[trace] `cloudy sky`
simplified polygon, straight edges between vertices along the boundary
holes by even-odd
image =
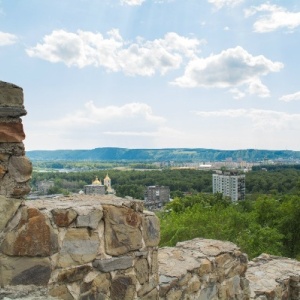
[[[0,80],[14,83],[24,88],[25,104],[28,114],[23,120],[26,133],[25,145],[27,150],[52,149],[89,149],[99,147],[153,148],[181,147],[227,149],[281,149],[300,150],[300,4],[298,0],[117,0],[0,0]]]

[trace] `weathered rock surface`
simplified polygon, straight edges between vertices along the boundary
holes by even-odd
[[[1,271],[1,286],[12,285],[35,285],[39,286],[43,285],[46,286],[49,281],[51,273],[51,263],[49,258],[44,258],[36,257],[32,258],[26,257],[9,257],[4,255],[0,255]]]
[[[23,200],[11,199],[10,199],[0,195],[0,240],[1,242],[1,237],[3,233],[4,228],[5,228],[7,223],[14,215],[18,209],[22,201]]]
[[[251,299],[271,300],[289,300],[300,299],[300,262],[287,258],[272,256],[267,254],[263,254],[250,262],[249,261],[248,269],[246,273],[246,278],[249,280],[251,293]]]
[[[160,292],[159,290],[160,299],[223,299],[249,299],[248,291],[244,287],[246,285],[245,273],[247,266],[247,257],[239,251],[238,247],[232,243],[213,240],[199,239],[179,243],[174,247],[166,247],[159,249],[158,255],[160,282]]]
[[[122,208],[111,206],[104,206],[104,211],[105,219],[104,217],[105,227],[105,242],[106,252],[110,255],[118,256],[126,253],[130,251],[137,250],[142,247],[142,235],[140,225],[141,227],[141,218],[140,214],[132,209],[128,208]]]
[[[54,232],[50,224],[45,217],[39,210],[32,208],[23,207],[21,213],[21,218],[17,227],[6,234],[4,240],[1,245],[0,249],[4,254],[12,256],[32,256],[30,257],[39,256],[49,256],[56,252],[58,248],[58,243],[57,236]]]
[[[9,83],[1,81],[0,82],[0,106],[5,106],[3,107],[9,106],[18,107],[22,107],[23,105],[23,89],[20,87],[16,85]]]
[[[22,123],[16,122],[11,122],[9,123],[0,121],[0,143],[15,143],[22,142],[25,138],[25,134],[23,130],[23,126]]]

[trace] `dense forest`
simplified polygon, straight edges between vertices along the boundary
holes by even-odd
[[[299,194],[280,196],[273,196],[261,195],[256,198],[255,201],[251,200],[242,201],[234,204],[227,200],[216,194],[212,195],[202,193],[183,197],[177,197],[165,207],[165,211],[159,213],[161,224],[161,246],[173,246],[179,241],[187,240],[197,237],[201,237],[231,241],[237,244],[242,250],[248,254],[250,259],[264,253],[290,257],[300,260],[300,192]]]
[[[187,193],[192,194],[201,192],[212,193],[212,171],[207,171],[188,169],[165,169],[163,170],[152,170],[144,171],[132,170],[128,171],[112,170],[103,170],[61,173],[59,172],[34,172],[32,180],[33,189],[35,189],[37,182],[44,180],[54,180],[55,186],[49,190],[49,194],[58,193],[78,192],[86,184],[90,184],[96,176],[103,179],[108,173],[112,181],[112,186],[116,191],[119,197],[130,196],[136,199],[143,199],[145,186],[154,185],[160,185],[169,186],[171,191],[171,197],[180,196]],[[265,171],[265,168],[255,170],[246,174],[246,195],[248,199],[255,198],[259,194],[269,194],[273,195],[280,194],[290,194],[297,193],[300,189],[300,169],[297,165],[288,167],[282,166]]]

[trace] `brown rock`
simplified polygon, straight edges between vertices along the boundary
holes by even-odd
[[[80,264],[85,264],[94,260],[98,253],[98,249],[100,244],[99,237],[97,233],[92,232],[85,228],[69,228],[64,238],[62,246],[59,257],[58,264],[59,267],[67,267]]]
[[[144,284],[145,282],[149,280],[149,270],[148,263],[146,259],[139,259],[135,264],[135,268],[137,277],[140,283],[140,284]]]
[[[47,285],[50,278],[51,272],[51,264],[49,258],[42,258],[36,257],[32,258],[26,257],[8,257],[2,255],[0,258],[0,262],[2,273],[2,285],[27,285],[31,284],[38,285]]]
[[[16,106],[18,107],[23,106],[23,89],[13,84],[1,81],[0,82],[0,106],[5,106],[3,107],[10,106]]]
[[[142,300],[158,300],[159,298],[158,291],[156,288],[152,290],[152,291],[140,298]]]
[[[92,267],[88,265],[82,265],[73,268],[65,269],[59,272],[57,279],[57,282],[60,283],[69,283],[80,280],[84,280],[83,279],[92,269]]]
[[[12,192],[8,193],[8,197],[9,196],[17,198],[21,198],[28,194],[29,194],[29,193],[31,189],[29,185],[28,184],[24,184],[22,185],[21,185],[14,187]]]
[[[154,215],[155,216],[151,216],[143,217],[142,221],[143,227],[143,236],[146,246],[153,247],[158,246],[160,239],[160,228],[159,219]]]
[[[0,153],[0,162],[7,162],[9,158],[9,155],[4,153]]]
[[[142,235],[140,230],[141,220],[140,214],[129,208],[124,208],[112,206],[104,206],[105,237],[105,242],[106,250],[107,254],[117,256],[128,252],[134,250],[140,249],[142,246]]]
[[[7,142],[10,143],[22,142],[25,138],[25,134],[23,130],[23,126],[22,123],[12,123],[14,122],[8,123],[4,122],[0,122],[0,142],[3,143]]]
[[[21,200],[11,199],[7,198],[3,196],[0,196],[0,217],[1,215],[0,222],[0,233],[4,229],[7,223],[13,216],[15,214],[21,203]]]
[[[92,290],[98,294],[102,293],[103,294],[108,294],[111,284],[111,280],[109,272],[108,274],[100,274],[97,276],[96,276],[92,282]]]
[[[50,212],[52,212],[53,218],[56,225],[60,227],[66,227],[68,226],[76,219],[77,215],[76,211],[75,211],[72,209],[54,209]]]
[[[5,166],[1,165],[0,166],[0,179],[3,178],[3,177],[7,171],[7,168]]]
[[[13,177],[16,182],[21,183],[27,182],[27,181],[31,179],[32,167],[32,165],[28,158],[24,156],[12,156],[9,161],[8,170],[10,176]]]
[[[22,217],[16,229],[13,230],[7,233],[3,242],[1,246],[1,250],[7,255],[20,256],[49,256],[56,252],[58,247],[57,235],[53,232],[52,228],[46,220],[44,215],[38,210],[34,208],[30,208],[24,207],[22,210]]]
[[[111,299],[114,300],[121,300],[119,299],[129,300],[134,299],[135,291],[136,290],[135,285],[135,281],[133,277],[134,276],[117,276],[113,279],[111,287]]]
[[[58,286],[51,286],[49,289],[49,295],[53,297],[57,297],[57,299],[66,300],[74,300],[74,298],[70,292],[69,291],[66,285],[60,285]]]

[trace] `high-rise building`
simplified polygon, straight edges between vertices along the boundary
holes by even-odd
[[[145,190],[144,196],[145,204],[146,208],[151,209],[156,209],[160,208],[166,203],[170,201],[170,191],[169,187],[165,186],[148,186]]]
[[[213,189],[213,193],[221,193],[226,197],[230,197],[233,203],[234,202],[241,200],[245,200],[245,175],[238,175],[237,173],[231,172],[223,172],[225,173],[217,174],[213,174],[213,183],[212,181]]]

